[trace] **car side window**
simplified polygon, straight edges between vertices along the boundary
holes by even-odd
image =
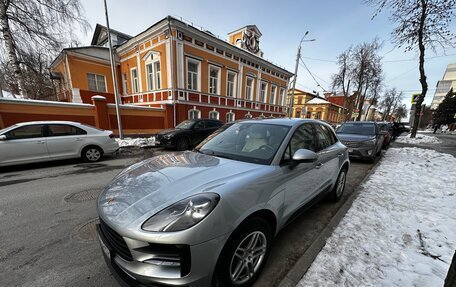
[[[200,129],[204,128],[204,121],[200,121],[196,123],[193,127],[195,129]]]
[[[323,125],[317,124],[316,127],[316,132],[318,144],[318,151],[325,149],[330,146],[336,143],[336,139],[332,133],[327,127]]]
[[[7,139],[12,140],[17,139],[21,139],[36,138],[43,137],[43,125],[27,125],[29,126],[24,126],[20,127],[8,132],[5,134],[7,138]]]
[[[48,136],[52,137],[53,136],[63,136],[82,135],[87,134],[87,132],[79,128],[69,125],[48,125]]]
[[[220,126],[220,124],[218,122],[214,121],[206,121],[205,124],[206,128],[215,128]]]
[[[290,140],[290,141],[286,149],[282,158],[282,163],[289,161],[292,157],[295,152],[299,149],[306,149],[316,152],[316,147],[315,143],[314,132],[311,123],[306,123],[297,128]]]

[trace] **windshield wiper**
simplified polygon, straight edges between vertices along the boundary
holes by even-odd
[[[215,151],[209,149],[199,150],[198,150],[194,149],[198,152],[203,154],[208,155],[214,156],[227,159],[232,159],[231,157],[224,155],[222,155],[215,153]]]

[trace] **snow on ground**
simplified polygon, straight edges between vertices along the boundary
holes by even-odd
[[[120,147],[127,147],[136,146],[141,147],[154,146],[155,144],[155,137],[150,137],[148,138],[132,138],[116,139],[116,140]]]
[[[456,168],[456,157],[431,150],[408,148],[390,148],[373,174],[369,177],[357,199],[328,240],[314,262],[297,286],[433,286],[442,286],[456,248]]]
[[[442,142],[437,138],[438,137],[432,136],[421,134],[417,134],[415,138],[410,138],[410,134],[406,134],[408,135],[397,137],[396,142],[402,143],[413,144],[437,144]]]

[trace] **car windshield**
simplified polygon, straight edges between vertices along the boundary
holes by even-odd
[[[180,124],[175,127],[178,129],[191,129],[193,125],[196,122],[192,120],[186,120],[180,123]]]
[[[373,123],[344,123],[337,129],[336,133],[341,134],[351,134],[370,135],[374,135],[375,133],[375,127]]]
[[[224,126],[215,132],[199,145],[195,150],[202,153],[241,161],[262,164],[270,164],[278,149],[291,127],[286,126],[258,123],[245,122],[243,123],[237,123]]]
[[[1,135],[5,132],[11,128],[17,127],[17,125],[14,125],[10,126],[6,128],[0,130],[0,135]]]

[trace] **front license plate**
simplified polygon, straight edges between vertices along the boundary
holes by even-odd
[[[353,151],[353,148],[349,148],[348,151],[350,153],[354,152]]]
[[[101,248],[105,255],[110,259],[111,259],[110,256],[110,251],[104,243],[100,236],[99,235],[99,240]]]

